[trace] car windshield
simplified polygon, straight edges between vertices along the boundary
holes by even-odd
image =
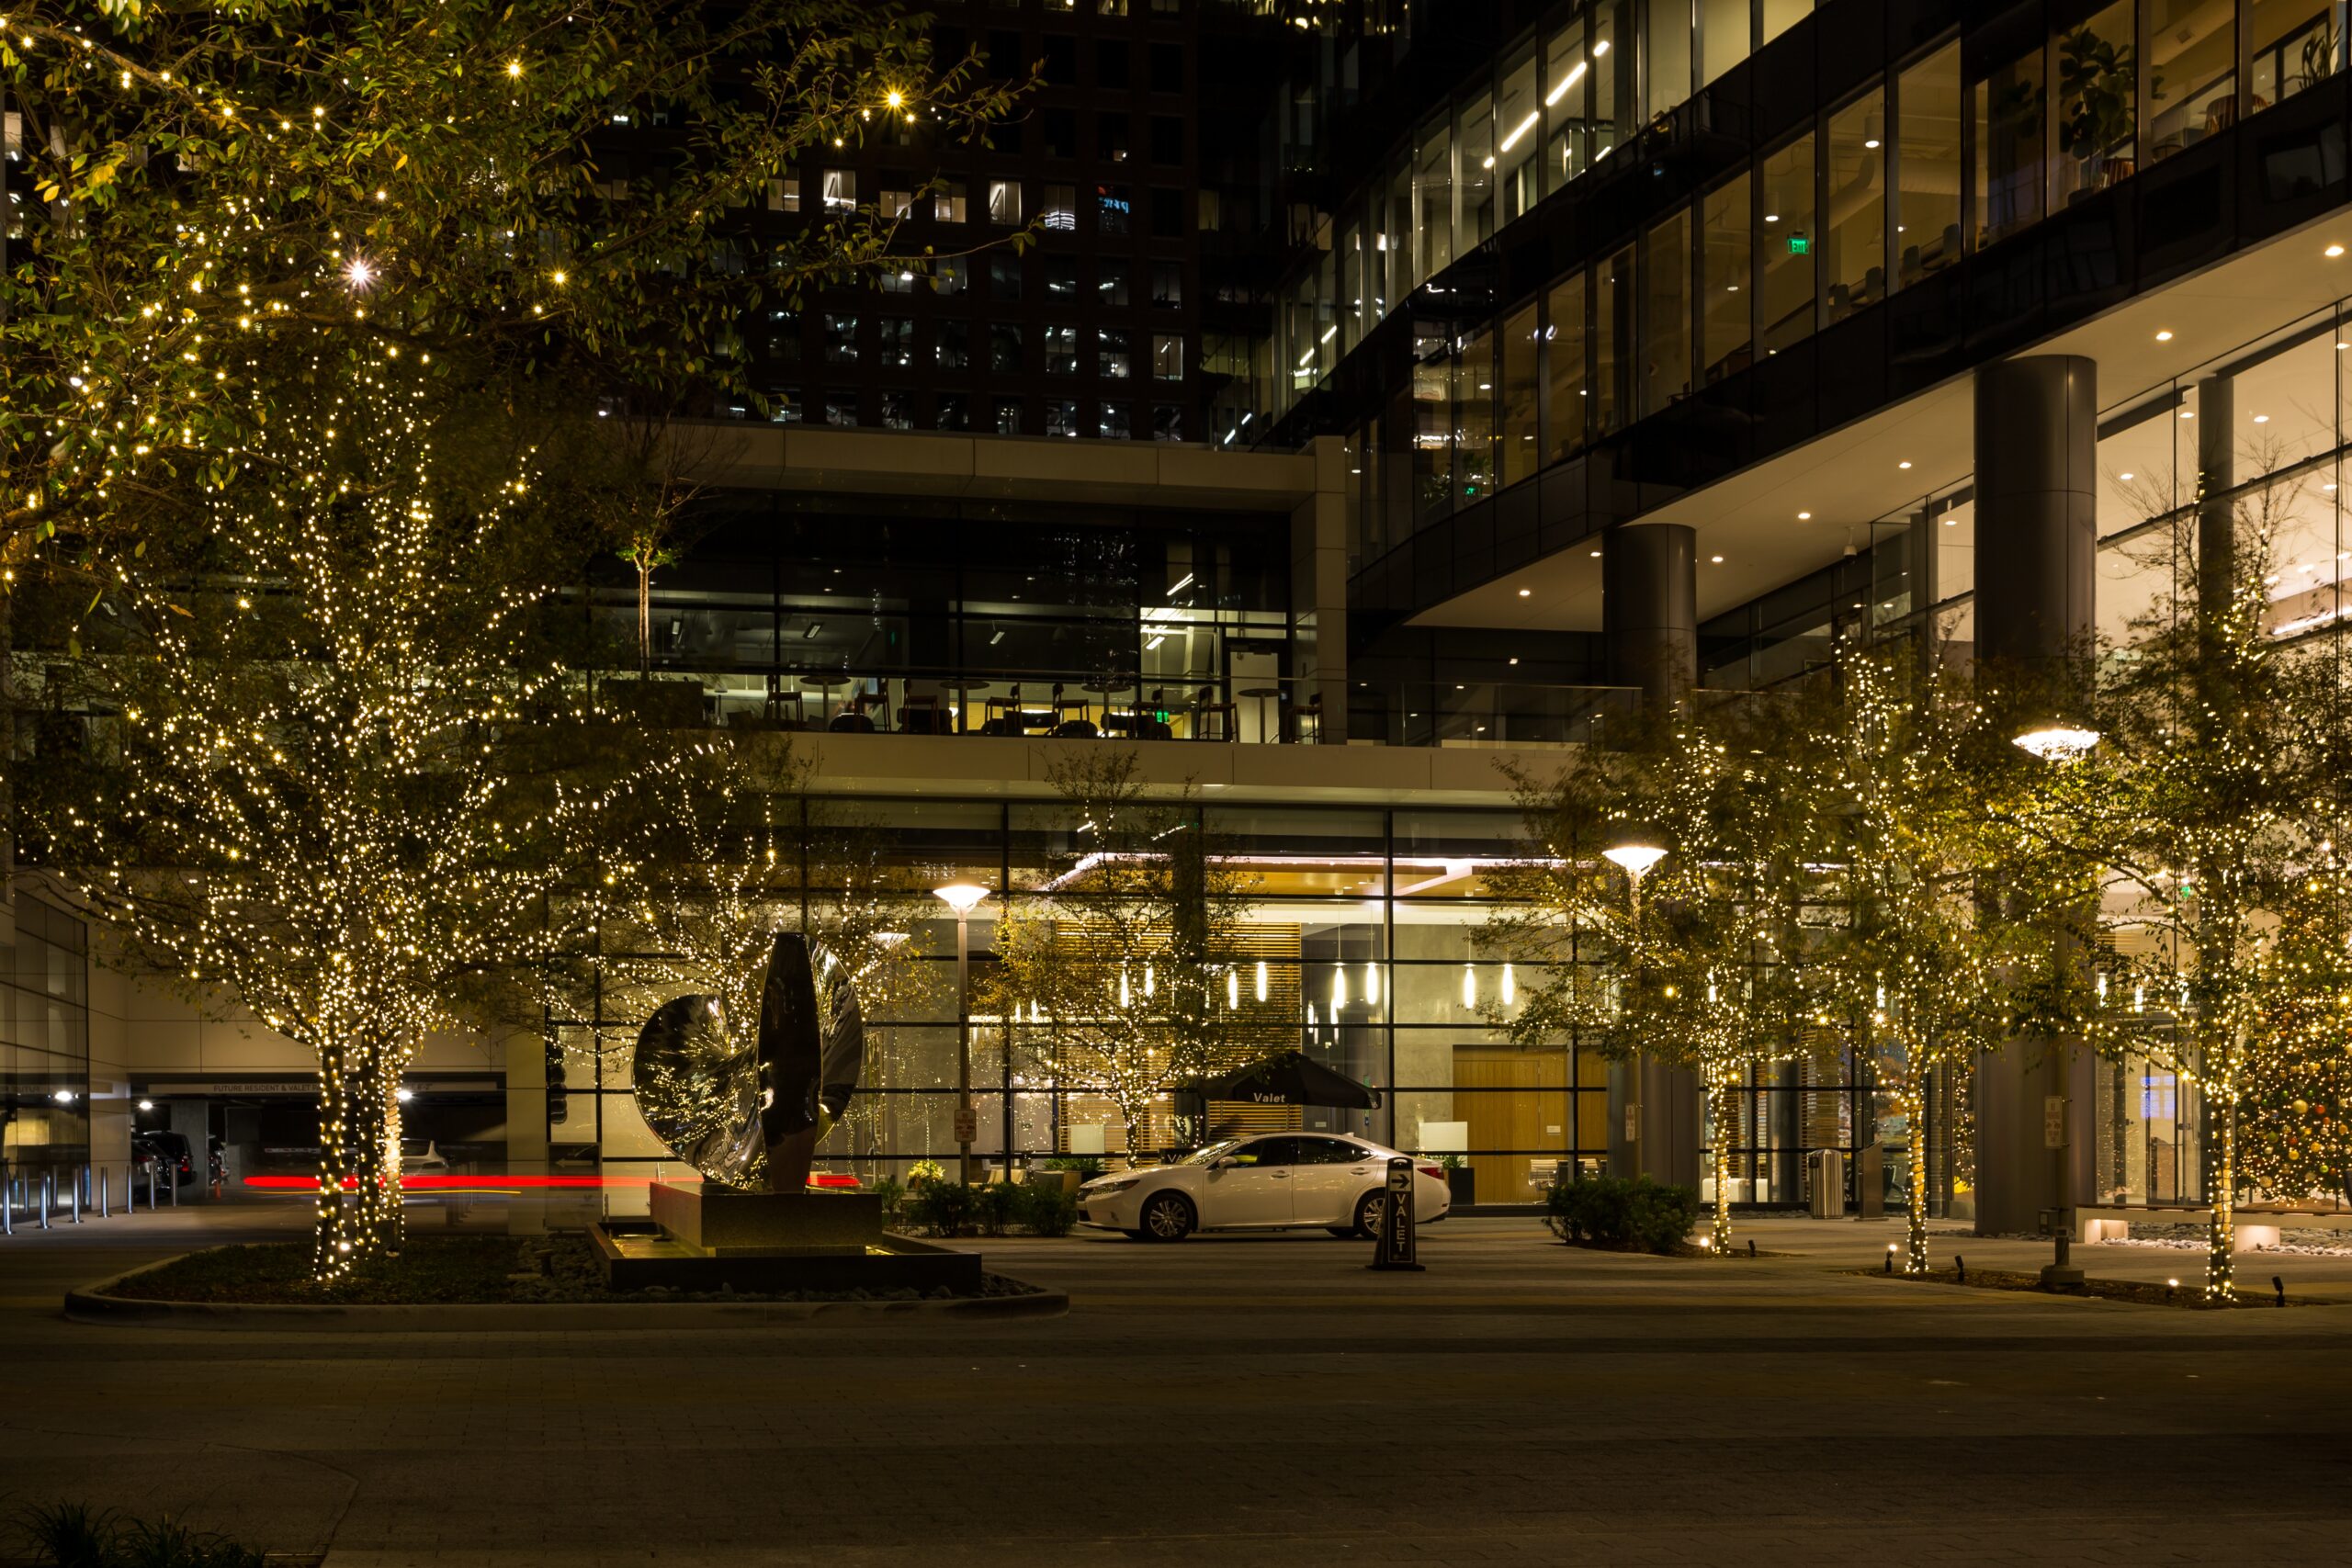
[[[1206,1165],[1235,1148],[1242,1140],[1229,1139],[1204,1146],[1178,1163],[1192,1166]]]

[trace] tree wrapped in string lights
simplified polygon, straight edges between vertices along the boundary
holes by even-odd
[[[1250,963],[1244,936],[1254,880],[1210,844],[1193,790],[1155,797],[1131,748],[1074,748],[1050,763],[1047,775],[1070,821],[1069,851],[1056,858],[1038,895],[1012,901],[995,929],[996,964],[983,994],[986,1007],[1012,1021],[1015,1038],[1057,1090],[1109,1099],[1123,1120],[1131,1156],[1146,1150],[1153,1109],[1190,1084],[1296,1043],[1295,1020],[1269,1030],[1261,967]]]
[[[1622,751],[1587,753],[1548,781],[1521,780],[1518,790],[1530,829],[1548,852],[1521,860],[1499,879],[1503,890],[1531,901],[1498,908],[1481,934],[1485,944],[1532,963],[1537,980],[1522,1009],[1489,1009],[1488,1019],[1510,1037],[1536,1048],[1569,1032],[1615,1061],[1645,1056],[1692,1069],[1700,1077],[1712,1122],[1713,1250],[1726,1256],[1732,1241],[1731,1176],[1746,1079],[1756,1064],[1787,1054],[1801,1021],[1804,994],[1796,964],[1811,824],[1796,791],[1776,785],[1763,743],[1786,738],[1772,699],[1690,698]]]
[[[1987,728],[1969,683],[1942,668],[1923,669],[1916,648],[1889,652],[1852,646],[1839,650],[1837,696],[1810,705],[1800,791],[1822,818],[1821,919],[1814,923],[1805,982],[1822,1013],[1854,1021],[1857,1037],[1887,1047],[1873,1054],[1883,1088],[1890,1088],[1906,1126],[1908,1210],[1904,1271],[1927,1271],[1928,1093],[1938,1074],[1967,1072],[1981,1051],[1996,1047],[2014,1032],[2018,979],[2042,972],[2040,900],[2016,896],[2039,885],[2029,875],[2006,876],[2007,909],[1987,908],[1985,878],[2001,847],[1983,811]]]
[[[314,1273],[323,1282],[400,1241],[400,1076],[426,1032],[481,1026],[503,987],[526,987],[560,940],[554,899],[648,773],[649,759],[625,731],[587,729],[582,685],[547,649],[538,626],[549,592],[577,570],[526,448],[514,446],[499,408],[458,397],[424,364],[387,356],[372,374],[348,378],[329,365],[277,376],[274,418],[249,450],[254,481],[183,491],[185,546],[108,555],[104,623],[129,629],[90,648],[50,694],[61,712],[83,712],[80,744],[44,755],[34,777],[42,859],[121,935],[125,958],[209,1000],[226,987],[266,1026],[310,1049],[318,1060],[321,1145]]]
[[[2076,866],[2098,894],[2092,914],[2096,975],[2078,1006],[2080,1031],[2097,1049],[2119,1060],[2135,1055],[2199,1090],[2204,1119],[2202,1186],[2210,1214],[2203,1298],[2214,1305],[2235,1301],[2233,1257],[2240,1119],[2258,1066],[2276,1043],[2271,1007],[2298,983],[2279,929],[2304,885],[2330,863],[2332,785],[2339,773],[2343,697],[2330,660],[2274,635],[2268,592],[2278,534],[2295,512],[2295,486],[2268,486],[2246,499],[2209,498],[2170,515],[2156,535],[2165,561],[2198,563],[2099,665],[2088,721],[2098,743],[2051,766],[2003,817],[2022,852]]]
[[[2323,858],[2291,891],[2270,941],[2270,982],[2247,1067],[2241,1139],[2243,1174],[2248,1184],[2290,1201],[2330,1197],[2352,1202],[2352,874],[2334,842],[2322,845]]]
[[[901,212],[809,197],[808,220],[763,217],[801,207],[790,180],[802,154],[882,136],[936,148],[979,135],[1018,99],[1020,85],[982,81],[976,60],[936,60],[922,19],[868,0],[752,0],[721,7],[674,0],[455,0],[424,8],[391,0],[261,0],[232,7],[28,0],[7,6],[0,79],[23,125],[24,173],[38,194],[0,296],[0,563],[17,568],[40,537],[139,532],[157,485],[199,475],[225,484],[275,408],[255,340],[293,341],[352,371],[370,367],[389,344],[412,354],[466,352],[498,373],[535,376],[582,396],[687,391],[761,405],[741,323],[770,304],[795,306],[810,287],[891,271],[928,275],[933,256],[900,241]]]

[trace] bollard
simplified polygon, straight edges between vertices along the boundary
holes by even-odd
[[[70,1224],[78,1225],[82,1220],[81,1211],[82,1201],[80,1172],[69,1173],[68,1183],[68,1219]]]
[[[1414,1219],[1414,1167],[1411,1158],[1400,1156],[1390,1159],[1384,1201],[1377,1206],[1379,1218],[1374,1229],[1375,1255],[1368,1268],[1378,1270],[1423,1271],[1424,1267],[1417,1261],[1417,1238]]]
[[[4,1166],[0,1166],[0,1235],[14,1235],[14,1179]]]
[[[96,1192],[98,1218],[109,1218],[110,1196],[108,1186],[108,1173],[107,1168],[101,1167],[97,1169],[97,1184]]]
[[[45,1171],[41,1176],[38,1191],[38,1200],[40,1213],[40,1228],[45,1231],[51,1229],[51,1211],[53,1201],[53,1175]]]

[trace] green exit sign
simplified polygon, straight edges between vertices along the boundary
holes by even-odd
[[[1802,255],[1810,254],[1810,238],[1804,233],[1792,233],[1787,242],[1789,254],[1792,255]]]

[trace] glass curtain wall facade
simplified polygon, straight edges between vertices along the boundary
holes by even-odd
[[[0,919],[0,930],[12,939],[0,956],[0,1159],[12,1176],[79,1166],[90,1159],[90,1073],[86,926],[80,920],[21,891],[15,900],[13,919]]]
[[[2173,379],[2110,398],[2099,419],[2097,613],[2102,657],[2116,658],[2174,614],[2195,579],[2199,513],[2217,504],[2232,509],[2242,535],[2256,530],[2269,536],[2268,631],[2283,645],[2320,644],[2347,672],[2345,626],[2352,615],[2352,527],[2341,490],[2352,442],[2352,300],[2261,334]],[[1702,628],[1702,682],[1711,688],[1767,687],[1826,665],[1838,638],[1931,637],[1941,657],[1967,661],[1974,645],[1975,520],[1973,484],[1962,479],[1871,522],[1858,557],[1774,592]],[[2137,1055],[2098,1063],[2096,1168],[2100,1201],[2141,1204],[2200,1200],[2204,1116],[2197,1086]],[[1892,1146],[1905,1130],[1892,1122],[1880,1131]]]
[[[1363,529],[1351,554],[1368,562],[1492,490],[1427,485],[1407,505],[1385,491],[1381,445],[1409,440],[1416,469],[1450,474],[1461,467],[1442,438],[1481,449],[1508,410],[1510,382],[1453,375],[1451,367],[1516,329],[1536,343],[1533,463],[1496,476],[1505,487],[1574,457],[1634,422],[1806,339],[1905,288],[2345,70],[2346,35],[2344,0],[2153,0],[2142,6],[2124,0],[2068,28],[2007,46],[1952,39],[1929,46],[1691,197],[1690,203],[1518,299],[1498,300],[1494,324],[1470,322],[1432,342],[1415,429],[1368,432]],[[1598,81],[1605,28],[1631,25],[1632,6],[1601,5],[1581,12],[1539,51],[1547,85],[1583,66],[1577,88]],[[1596,160],[1631,130],[1569,90],[1556,104]],[[1313,387],[1337,365],[1337,353],[1312,344],[1289,356],[1292,392]],[[1392,303],[1430,274],[1408,270],[1389,279]],[[1545,189],[1561,188],[1583,168],[1564,162]],[[2242,35],[2255,64],[2242,74],[2233,69]],[[1679,72],[1681,56],[1668,51],[1663,67]]]
[[[1607,159],[1657,114],[1669,112],[1813,11],[1811,0],[1591,0],[1501,51],[1490,73],[1467,85],[1395,150],[1344,210],[1319,224],[1312,241],[1322,257],[1305,270],[1278,321],[1275,365],[1287,367],[1274,389],[1276,417],[1331,372],[1340,357],[1418,288]]]
[[[1600,1170],[1608,1146],[1608,1065],[1571,1042],[1522,1050],[1498,1035],[1489,1015],[1510,1011],[1529,976],[1483,952],[1476,939],[1496,902],[1489,870],[1521,853],[1521,819],[1510,810],[1263,806],[1204,807],[1200,825],[1249,886],[1241,944],[1264,968],[1236,986],[1255,1047],[1298,1050],[1378,1091],[1373,1111],[1209,1102],[1204,1118],[1181,1122],[1172,1096],[1149,1115],[1148,1153],[1239,1133],[1295,1128],[1352,1132],[1412,1152],[1459,1154],[1480,1204],[1539,1202],[1560,1165]],[[856,1107],[819,1151],[823,1168],[901,1179],[915,1159],[954,1160],[958,1047],[955,922],[930,890],[957,881],[989,889],[968,930],[977,990],[989,971],[998,916],[1046,898],[1046,885],[1075,851],[1072,813],[1061,803],[918,799],[859,801],[807,801],[802,918],[820,919],[829,900],[877,896],[828,881],[822,842],[868,833],[883,864],[879,897],[908,937],[904,975],[868,1012],[867,1074]],[[1800,1202],[1803,1153],[1815,1145],[1848,1148],[1872,1126],[1873,1100],[1840,1043],[1826,1035],[1800,1060],[1758,1071],[1736,1137],[1736,1201]],[[1019,1163],[1076,1152],[1128,1153],[1124,1120],[1109,1100],[1054,1082],[1018,1028],[985,1014],[973,1019],[970,1050],[978,1128],[975,1158]],[[639,1117],[628,1083],[639,1019],[618,1010],[555,1021],[567,1089],[548,1135],[559,1158],[600,1164],[615,1207],[637,1201],[640,1179],[677,1162]]]

